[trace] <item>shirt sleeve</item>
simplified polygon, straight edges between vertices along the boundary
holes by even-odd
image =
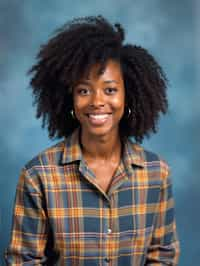
[[[161,188],[160,195],[160,199],[158,205],[158,211],[155,217],[155,220],[153,233],[151,243],[148,249],[147,254],[146,266],[165,266],[163,265],[173,266],[178,265],[179,256],[180,252],[180,247],[177,233],[176,228],[175,214],[174,207],[174,200],[173,195],[171,178],[169,176],[169,170],[167,166],[167,171],[164,173],[163,184]]]
[[[26,169],[22,169],[17,188],[16,192],[12,227],[10,244],[5,253],[6,265],[43,265],[46,260],[44,253],[47,240],[47,222],[46,215],[44,205],[42,198],[42,194],[40,190],[40,185],[35,175],[31,177]]]

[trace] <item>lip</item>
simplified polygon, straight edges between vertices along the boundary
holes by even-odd
[[[110,118],[112,114],[111,113],[107,113],[103,112],[105,113],[91,113],[87,114],[88,119],[89,123],[93,126],[103,126]]]
[[[110,112],[93,112],[85,114],[88,116],[91,115],[109,115],[113,113]]]

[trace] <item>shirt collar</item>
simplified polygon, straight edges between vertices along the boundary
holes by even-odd
[[[140,145],[134,142],[133,141],[131,138],[127,138],[123,143],[124,143],[123,158],[123,162],[124,160],[125,165],[133,165],[141,167],[144,167],[145,163],[144,150]]]
[[[62,159],[62,163],[64,164],[82,160],[82,153],[79,140],[79,128],[78,128],[71,134],[73,135],[68,136],[65,140],[65,144]]]
[[[62,163],[64,164],[71,163],[77,161],[81,161],[82,159],[82,151],[81,151],[79,134],[80,130],[78,127],[72,134],[65,139],[64,151],[63,152],[62,159]],[[126,138],[123,142],[123,160],[126,165],[134,165],[142,167],[144,167],[145,160],[144,157],[144,152],[143,148],[139,145],[133,142],[130,138]]]

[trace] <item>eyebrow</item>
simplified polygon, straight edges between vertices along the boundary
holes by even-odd
[[[118,85],[118,82],[114,80],[108,80],[103,83],[117,83]]]
[[[78,81],[78,85],[82,84],[86,85],[90,85],[90,81],[88,80],[83,80],[79,82]],[[107,80],[103,82],[107,84],[114,83],[119,84],[117,83],[120,83],[114,80]]]

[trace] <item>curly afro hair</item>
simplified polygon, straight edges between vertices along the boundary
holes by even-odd
[[[70,21],[60,28],[56,30],[47,43],[42,45],[37,57],[37,63],[29,70],[28,74],[33,74],[30,83],[33,90],[34,101],[33,104],[37,106],[36,118],[42,117],[42,127],[48,126],[49,138],[56,138],[67,137],[79,126],[79,122],[72,117],[70,112],[73,108],[73,98],[72,89],[74,85],[82,76],[85,72],[89,71],[91,66],[97,63],[104,67],[106,63],[110,58],[120,63],[125,85],[125,103],[131,110],[131,114],[129,117],[125,112],[120,122],[120,134],[124,137],[133,136],[136,141],[141,143],[144,137],[149,137],[150,133],[156,133],[158,120],[160,113],[167,113],[168,103],[166,95],[167,81],[165,74],[153,56],[145,49],[140,46],[129,44],[123,44],[125,35],[123,28],[120,24],[111,25],[106,19],[101,16],[88,16],[90,17],[77,18]]]

